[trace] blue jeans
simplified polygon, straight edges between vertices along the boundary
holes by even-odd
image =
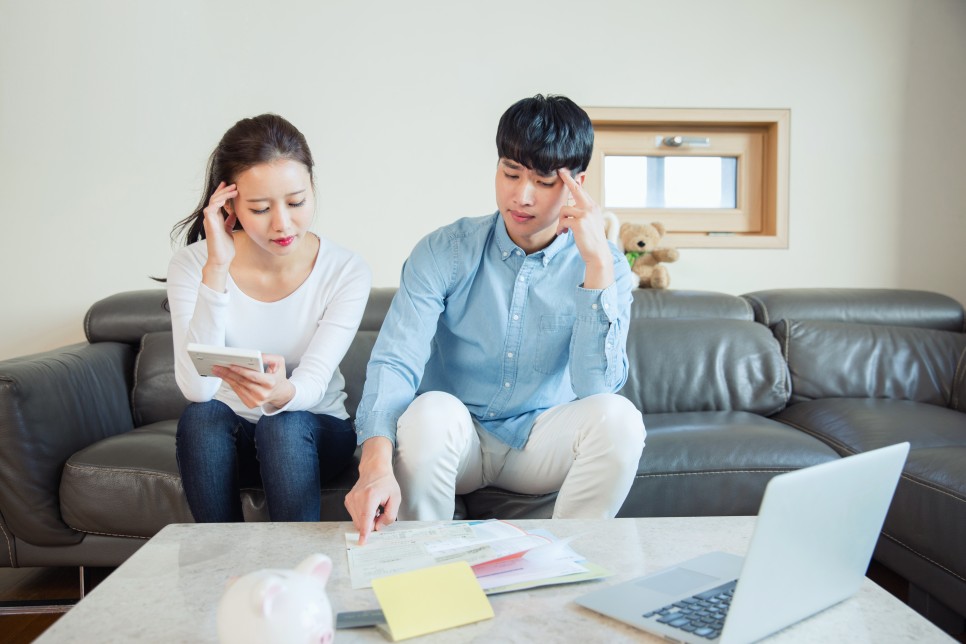
[[[243,522],[240,492],[243,487],[264,487],[270,519],[274,521],[320,521],[321,485],[339,474],[350,464],[356,445],[356,436],[349,421],[305,411],[286,412],[262,417],[254,424],[240,417],[223,402],[212,400],[207,402],[189,404],[179,420],[176,439],[176,457],[189,507],[197,522]]]

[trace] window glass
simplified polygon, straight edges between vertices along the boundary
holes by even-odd
[[[604,206],[608,208],[676,208],[736,209],[737,157],[604,155]]]

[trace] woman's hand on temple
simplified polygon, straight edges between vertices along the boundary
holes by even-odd
[[[226,270],[235,256],[235,248],[232,233],[236,219],[234,213],[224,217],[222,210],[227,202],[238,194],[235,184],[227,185],[222,181],[210,198],[208,206],[203,210],[204,216],[203,222],[207,244],[209,264]]]

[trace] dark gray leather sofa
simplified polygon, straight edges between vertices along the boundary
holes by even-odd
[[[909,581],[909,604],[949,631],[962,633],[966,611],[966,374],[966,335],[956,306],[936,306],[935,294],[884,290],[774,290],[745,295],[756,309],[756,319],[772,328],[783,349],[792,382],[792,396],[787,407],[772,418],[822,441],[844,456],[908,440],[912,447],[873,557]]]
[[[817,289],[765,291],[740,297],[712,292],[637,290],[629,337],[630,374],[622,393],[643,410],[649,435],[637,478],[619,516],[755,515],[767,481],[776,474],[903,440],[912,442],[912,451],[875,555],[880,562],[908,579],[923,611],[946,611],[953,620],[966,614],[966,355],[963,307],[949,297],[927,292]],[[0,363],[0,566],[117,566],[168,522],[191,522],[174,457],[175,421],[186,403],[174,383],[169,314],[162,307],[164,291],[157,289],[117,294],[94,304],[83,322],[88,342]],[[460,498],[458,517],[538,518],[550,516],[555,495],[531,497],[488,487]],[[360,329],[343,363],[350,414],[358,402],[368,357],[394,289],[374,289]],[[323,520],[346,520],[343,498],[356,478],[352,467],[323,489]],[[262,490],[243,491],[244,512],[250,520],[266,520]]]

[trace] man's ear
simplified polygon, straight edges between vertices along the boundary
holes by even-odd
[[[583,186],[584,184],[585,179],[586,175],[586,171],[583,171],[575,175],[573,175],[574,180],[580,185]]]

